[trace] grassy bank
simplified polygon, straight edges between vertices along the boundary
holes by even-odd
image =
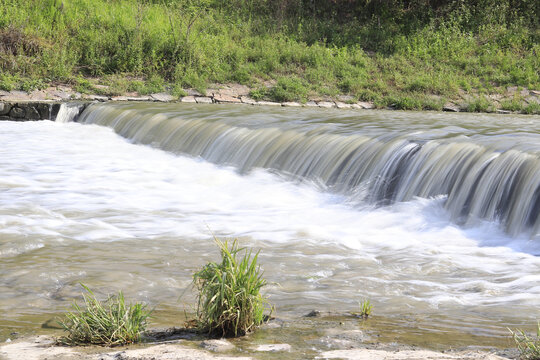
[[[205,0],[26,0],[5,0],[0,5],[0,89],[39,89],[55,83],[68,83],[81,92],[100,92],[99,85],[108,85],[107,92],[119,94],[132,91],[144,94],[166,89],[180,95],[183,88],[195,88],[202,92],[212,83],[241,83],[253,88],[252,97],[284,101],[351,95],[353,100],[372,101],[379,107],[391,106],[401,109],[441,109],[446,102],[465,103],[469,111],[489,111],[498,108],[539,114],[539,104],[528,100],[528,90],[540,90],[540,39],[538,3],[532,0],[436,1],[419,0],[405,2],[374,0],[370,1],[238,0],[231,1]]]

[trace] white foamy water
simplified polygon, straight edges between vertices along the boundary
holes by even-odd
[[[218,259],[211,232],[220,237],[239,237],[243,245],[261,249],[260,261],[271,284],[266,290],[281,314],[301,315],[312,309],[351,311],[362,298],[370,298],[380,315],[423,314],[431,319],[444,316],[453,328],[473,328],[483,321],[502,326],[536,321],[540,304],[540,267],[540,244],[528,238],[510,238],[494,222],[485,222],[473,227],[463,228],[453,223],[443,205],[445,198],[419,199],[383,207],[354,203],[344,196],[320,192],[315,184],[292,182],[260,169],[241,175],[233,168],[217,166],[200,159],[174,155],[151,147],[131,144],[106,127],[44,121],[23,123],[0,122],[0,311],[5,321],[25,323],[25,316],[63,310],[80,291],[79,282],[111,292],[123,289],[127,295],[150,303],[176,306],[179,296],[189,285],[192,273],[208,261]],[[180,301],[190,302],[194,297],[189,294]]]

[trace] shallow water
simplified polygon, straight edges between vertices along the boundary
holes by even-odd
[[[292,181],[290,176],[263,169],[251,169],[240,174],[234,166],[215,165],[201,158],[170,153],[150,146],[133,144],[104,126],[47,122],[0,122],[0,337],[5,338],[12,332],[38,331],[44,321],[65,309],[81,293],[80,281],[104,294],[123,290],[127,297],[147,302],[163,315],[154,321],[160,325],[174,325],[184,308],[191,312],[194,299],[190,286],[191,274],[208,261],[217,260],[218,253],[211,237],[239,237],[241,244],[261,250],[260,260],[270,284],[266,289],[279,317],[293,321],[313,309],[338,312],[354,311],[361,299],[370,299],[374,306],[373,331],[388,334],[386,341],[422,342],[427,333],[438,333],[430,346],[461,343],[459,339],[475,339],[478,344],[508,346],[506,327],[531,326],[540,315],[540,263],[538,238],[526,234],[510,237],[496,221],[481,221],[464,226],[455,223],[444,206],[445,195],[378,206],[368,202],[351,202],[348,195],[326,191],[316,180]],[[389,137],[405,133],[425,138],[465,136],[480,143],[502,136],[501,147],[515,146],[538,158],[540,118],[386,112],[367,112],[359,118],[356,112],[299,110],[290,111],[228,106],[198,107],[174,105],[162,109],[181,112],[186,117],[204,117],[226,122],[251,119],[249,126],[290,128],[302,125],[317,128],[322,124],[331,132],[362,132],[367,135],[387,132]]]

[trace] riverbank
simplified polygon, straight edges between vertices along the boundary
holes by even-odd
[[[213,87],[202,92],[192,88],[182,89],[182,96],[176,96],[169,92],[152,93],[143,95],[137,92],[116,93],[109,86],[101,85],[95,89],[100,91],[82,93],[70,86],[66,85],[51,86],[41,90],[25,91],[16,90],[8,91],[0,91],[0,101],[2,105],[0,109],[0,120],[15,120],[24,118],[30,120],[49,119],[54,118],[58,111],[58,107],[39,106],[28,109],[29,105],[20,105],[24,110],[17,110],[18,104],[35,103],[82,101],[87,102],[95,101],[99,102],[112,101],[167,102],[174,102],[208,104],[216,103],[225,104],[239,104],[269,106],[333,108],[346,109],[378,109],[382,108],[372,101],[357,101],[352,96],[344,95],[333,97],[313,97],[304,102],[292,101],[278,101],[257,100],[252,97],[253,89],[241,84],[214,84]],[[518,113],[530,113],[522,110],[508,110],[502,105],[518,93],[525,103],[533,109],[540,108],[540,91],[512,87],[507,89],[506,97],[501,95],[492,97],[491,105],[487,108],[473,108],[474,112],[494,112],[503,114]],[[472,104],[478,99],[464,97],[461,102],[447,102],[439,110],[450,112],[470,112]],[[391,104],[383,109],[400,109],[401,107]],[[535,114],[536,110],[529,112]]]

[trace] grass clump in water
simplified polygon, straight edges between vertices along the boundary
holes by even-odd
[[[530,337],[522,330],[517,330],[513,331],[509,329],[520,353],[520,358],[528,360],[540,360],[540,321],[537,326],[537,331],[536,338]]]
[[[83,295],[85,306],[83,310],[77,303],[72,303],[72,310],[66,314],[64,319],[60,320],[59,323],[68,334],[59,339],[59,343],[66,345],[98,345],[111,346],[124,345],[139,342],[141,333],[145,331],[150,311],[146,310],[146,305],[141,303],[127,304],[121,291],[117,296],[110,296],[103,302],[99,301],[91,290],[86,286],[81,284],[86,291]]]
[[[221,263],[210,262],[193,275],[194,283],[198,291],[197,321],[199,329],[213,336],[226,337],[244,335],[252,331],[265,320],[264,312],[268,303],[267,299],[261,295],[260,291],[262,287],[266,285],[266,280],[262,278],[262,271],[257,263],[258,257],[258,252],[252,257],[252,252],[238,246],[238,241],[234,240],[230,247],[227,241],[223,242],[216,238],[214,238],[221,251]]]
[[[372,305],[369,300],[364,300],[363,302],[359,303],[359,311],[357,312],[351,312],[354,316],[366,319],[367,318],[371,315],[373,306]]]

